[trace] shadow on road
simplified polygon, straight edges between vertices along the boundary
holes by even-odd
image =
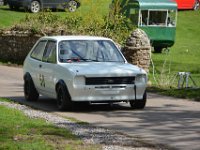
[[[116,104],[110,105],[106,104],[96,105],[89,105],[81,103],[74,105],[73,111],[59,112],[56,105],[56,100],[42,97],[36,102],[29,102],[24,100],[24,97],[6,97],[22,104],[38,109],[49,112],[54,112],[59,113],[66,116],[70,115],[75,117],[79,115],[87,115],[87,117],[99,117],[103,119],[101,119],[90,122],[95,126],[102,126],[107,128],[116,129],[120,131],[122,130],[127,132],[131,135],[143,138],[147,140],[152,140],[155,142],[167,144],[174,147],[180,147],[187,150],[190,146],[194,147],[191,149],[199,149],[200,146],[196,145],[200,140],[200,128],[199,124],[200,120],[200,110],[183,109],[185,107],[176,103],[167,103],[160,105],[147,105],[144,110],[132,110],[128,104]]]
[[[107,111],[125,110],[132,110],[128,103],[123,103],[117,104],[119,103],[109,104],[92,104],[80,102],[81,103],[74,103],[73,106],[72,110],[65,112],[90,112]],[[56,101],[55,99],[51,99],[43,97],[39,97],[41,98],[37,101],[26,101],[23,97],[18,96],[20,97],[15,96],[17,97],[5,97],[3,98],[7,98],[24,105],[26,105],[36,109],[45,110],[43,111],[53,112],[58,111]]]

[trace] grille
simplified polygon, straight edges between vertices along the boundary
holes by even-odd
[[[135,77],[88,77],[90,78],[86,78],[86,85],[98,85],[113,84],[134,84],[135,80]]]

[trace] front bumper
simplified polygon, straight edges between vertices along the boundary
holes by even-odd
[[[143,99],[143,95],[147,86],[140,84],[137,85],[105,85],[87,86],[75,86],[73,90],[70,91],[70,93],[72,101],[79,101],[100,102],[111,101],[109,102],[122,101],[126,101],[138,99]]]

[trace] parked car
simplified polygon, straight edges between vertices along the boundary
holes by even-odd
[[[29,10],[33,13],[37,13],[38,12],[42,9],[46,8],[57,9],[67,9],[72,12],[76,11],[76,9],[80,6],[80,2],[77,0],[8,0],[8,4],[11,10],[12,9],[19,9],[21,7],[25,9]]]
[[[25,99],[29,101],[36,101],[39,97],[40,94],[48,97],[57,99],[57,105],[59,110],[70,109],[74,101],[75,102],[106,103],[123,102],[130,102],[131,108],[144,109],[146,102],[146,91],[147,75],[144,70],[134,65],[128,63],[114,42],[110,39],[101,37],[83,36],[52,36],[48,37],[44,37],[40,38],[25,59],[23,68],[24,74],[24,89]]]
[[[198,10],[200,5],[200,0],[174,0],[177,2],[178,8],[179,9],[191,9]]]

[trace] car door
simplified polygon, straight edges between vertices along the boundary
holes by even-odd
[[[182,8],[188,9],[189,8],[193,8],[195,1],[196,0],[179,0],[180,2],[181,4],[182,2],[181,6],[182,4]]]
[[[63,0],[43,0],[43,6],[46,8],[57,8],[58,4],[60,4],[60,1],[63,2],[61,1],[65,1]]]
[[[29,64],[30,64],[29,67],[30,73],[35,85],[35,86],[39,91],[40,92],[42,90],[40,77],[41,73],[41,68],[42,60],[44,52],[47,42],[47,40],[42,40],[38,42],[32,51],[30,55],[31,58]]]
[[[184,7],[187,8],[192,8],[194,5],[194,0],[184,0]]]
[[[44,94],[50,97],[55,98],[56,95],[55,90],[55,83],[56,79],[55,75],[56,69],[56,62],[57,64],[56,57],[56,41],[52,40],[49,40],[46,45],[46,46],[42,60],[41,67],[41,72],[40,76],[41,86],[42,89]]]
[[[184,9],[188,7],[188,4],[192,1],[194,0],[176,0],[178,7],[178,9]]]
[[[44,8],[52,8],[51,5],[52,4],[54,0],[42,0],[43,9]]]
[[[179,9],[183,8],[183,1],[181,0],[176,0],[176,1],[178,8]]]

